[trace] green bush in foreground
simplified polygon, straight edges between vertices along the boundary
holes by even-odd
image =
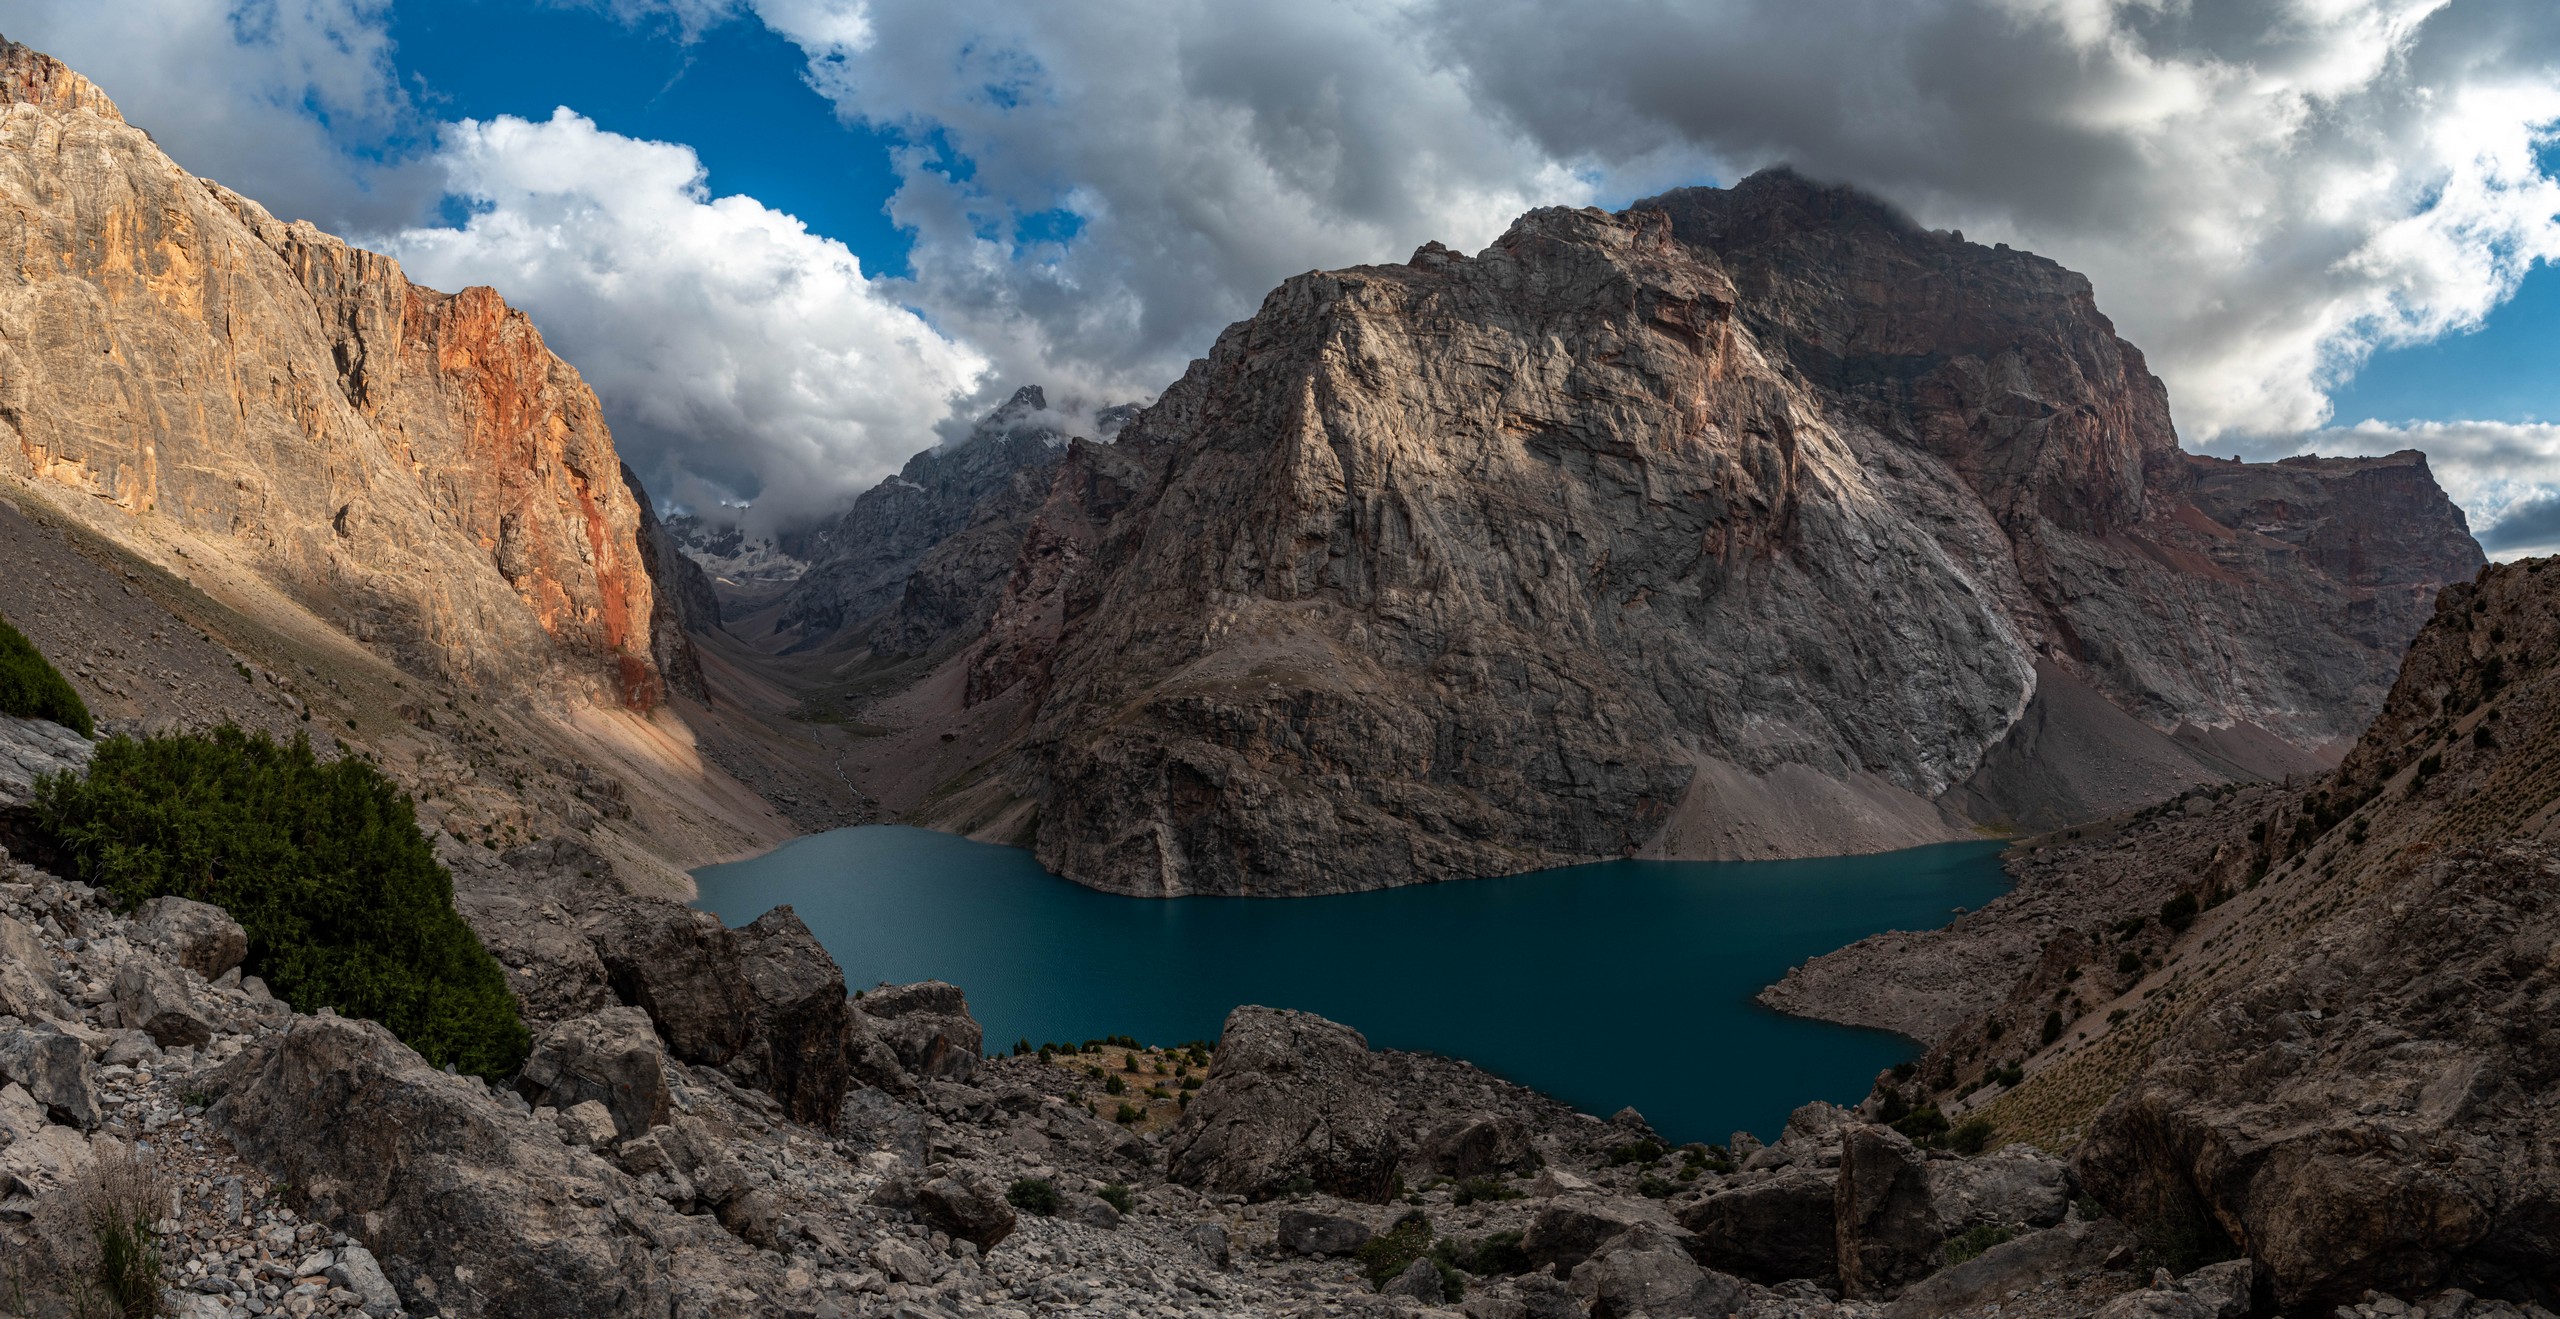
[[[419,833],[410,800],[374,767],[352,756],[323,763],[304,738],[281,746],[265,735],[225,727],[207,735],[111,739],[101,744],[86,777],[54,774],[39,782],[35,803],[40,823],[82,879],[103,888],[123,910],[168,894],[222,906],[247,931],[247,969],[299,1011],[331,1006],[343,1015],[379,1021],[433,1064],[493,1078],[511,1075],[527,1054],[529,1038],[501,969],[454,909],[451,880]]]
[[[49,720],[89,736],[94,735],[93,718],[78,694],[33,644],[5,620],[0,620],[0,714]]]

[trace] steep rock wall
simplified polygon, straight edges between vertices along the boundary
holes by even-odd
[[[184,172],[75,72],[24,46],[0,45],[0,240],[18,258],[0,271],[0,468],[88,495],[132,518],[164,518],[227,544],[292,598],[404,665],[479,686],[651,709],[663,699],[655,590],[638,545],[642,522],[592,393],[525,319],[486,287],[448,295],[411,284],[391,259],[357,249]]]

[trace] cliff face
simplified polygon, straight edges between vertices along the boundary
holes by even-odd
[[[391,259],[359,250],[182,171],[78,74],[27,47],[0,44],[0,236],[20,257],[0,278],[0,470],[90,496],[132,518],[162,518],[224,545],[294,600],[407,667],[482,687],[653,708],[664,697],[662,663],[682,663],[682,636],[667,637],[640,545],[643,510],[626,485],[593,394],[524,318],[484,287],[447,295],[410,284]]]
[[[1120,436],[1102,508],[1068,488],[1099,473],[1067,464],[1022,543],[992,642],[973,664],[971,699],[1023,681],[1042,697],[1009,774],[1036,807],[1043,862],[1082,882],[1134,893],[1307,893],[1453,878],[1612,855],[1764,856],[1871,850],[1958,836],[1972,823],[2117,809],[2183,784],[2300,767],[2369,717],[2433,589],[2481,559],[2418,457],[2225,469],[2178,452],[2161,386],[2095,308],[2086,281],[2041,258],[1923,231],[1858,195],[1771,172],[1732,189],[1677,192],[1621,214],[1536,211],[1473,259],[1429,244],[1406,265],[1309,274],[1287,282]]]

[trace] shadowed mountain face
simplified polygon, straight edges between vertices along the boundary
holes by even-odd
[[[252,201],[181,170],[80,75],[26,47],[0,41],[0,230],[21,258],[0,275],[0,473],[60,490],[108,535],[153,518],[210,542],[316,615],[413,671],[565,705],[600,699],[645,712],[663,701],[669,665],[689,672],[690,655],[657,599],[641,543],[645,507],[627,485],[593,394],[518,312],[485,287],[449,295],[410,284],[396,263],[299,224],[282,224]]]
[[[1958,836],[1976,822],[2045,823],[2120,808],[2183,784],[2312,768],[2370,717],[2440,584],[2474,572],[2482,557],[2417,455],[2238,466],[2179,451],[2162,387],[2096,309],[2086,280],[2038,257],[1922,230],[1861,195],[1771,171],[1728,191],[1688,189],[1612,214],[1539,210],[1475,258],[1427,245],[1410,262],[1293,278],[1108,445],[1073,445],[1055,466],[984,638],[956,659],[967,701],[1020,704],[1014,752],[942,787],[920,816],[948,826],[1034,834],[1043,862],[1080,881],[1135,894],[1334,892],[1492,873],[1607,855],[1774,856],[1879,849]]]

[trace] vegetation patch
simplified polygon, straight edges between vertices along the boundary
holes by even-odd
[[[1013,1181],[1006,1193],[1006,1201],[1015,1208],[1039,1216],[1051,1216],[1057,1213],[1061,1203],[1061,1196],[1052,1182],[1039,1178],[1024,1178]]]
[[[1944,1247],[1944,1262],[1946,1267],[1953,1267],[1976,1258],[1991,1248],[2014,1239],[2016,1235],[2014,1228],[2002,1225],[1985,1224],[1974,1227],[1948,1240]]]
[[[37,648],[5,619],[0,619],[0,714],[48,720],[88,736],[94,735],[94,720],[79,695]]]
[[[126,911],[154,897],[175,895],[220,906],[247,931],[247,970],[301,1013],[325,1007],[383,1024],[432,1064],[496,1079],[515,1072],[530,1044],[503,970],[454,909],[451,879],[418,831],[411,800],[369,763],[351,756],[323,762],[302,737],[287,745],[226,726],[206,735],[111,739],[101,744],[86,777],[58,773],[39,782],[34,805],[39,825],[72,870]]]

